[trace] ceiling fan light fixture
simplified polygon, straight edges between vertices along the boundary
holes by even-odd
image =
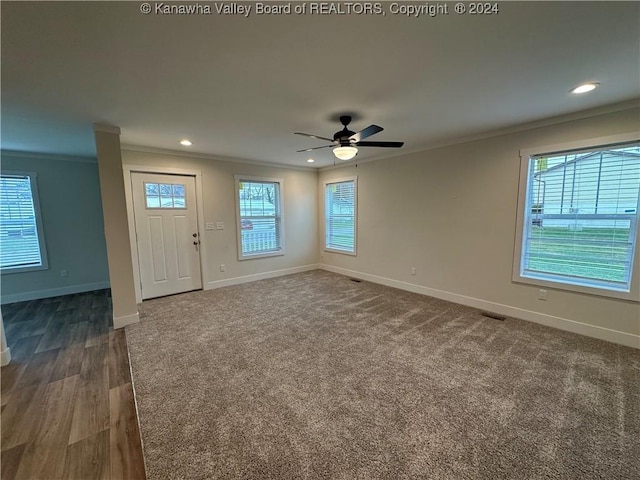
[[[339,159],[344,161],[353,159],[356,155],[358,151],[357,147],[349,146],[340,146],[333,149],[334,155]]]

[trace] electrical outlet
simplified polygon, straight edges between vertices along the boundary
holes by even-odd
[[[60,271],[60,277],[64,278],[68,277],[68,270],[64,269]]]
[[[220,270],[220,272],[225,272],[225,265],[223,264],[221,264],[219,268]]]
[[[548,300],[547,299],[547,290],[541,289],[539,291],[538,299],[544,301]]]
[[[415,267],[411,267],[410,272],[411,275],[414,276],[416,275],[416,269]]]

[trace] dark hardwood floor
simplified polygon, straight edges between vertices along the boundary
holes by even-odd
[[[1,480],[22,479],[145,479],[145,472],[130,374],[125,333],[123,329],[114,331],[111,325],[111,302],[108,289],[92,292],[12,304],[2,306],[6,334],[12,357],[11,364],[1,368]]]

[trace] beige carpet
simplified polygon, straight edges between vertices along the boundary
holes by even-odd
[[[141,323],[126,327],[149,479],[208,478],[235,479],[538,479],[640,479],[640,351],[512,319],[501,321],[484,317],[478,311],[447,302],[365,282],[357,283],[333,273],[315,271],[210,291],[191,293],[144,302]]]

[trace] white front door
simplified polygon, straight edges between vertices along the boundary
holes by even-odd
[[[156,174],[132,172],[131,176],[142,298],[146,299],[194,290],[202,288],[196,203],[195,186],[195,178],[191,176]]]

